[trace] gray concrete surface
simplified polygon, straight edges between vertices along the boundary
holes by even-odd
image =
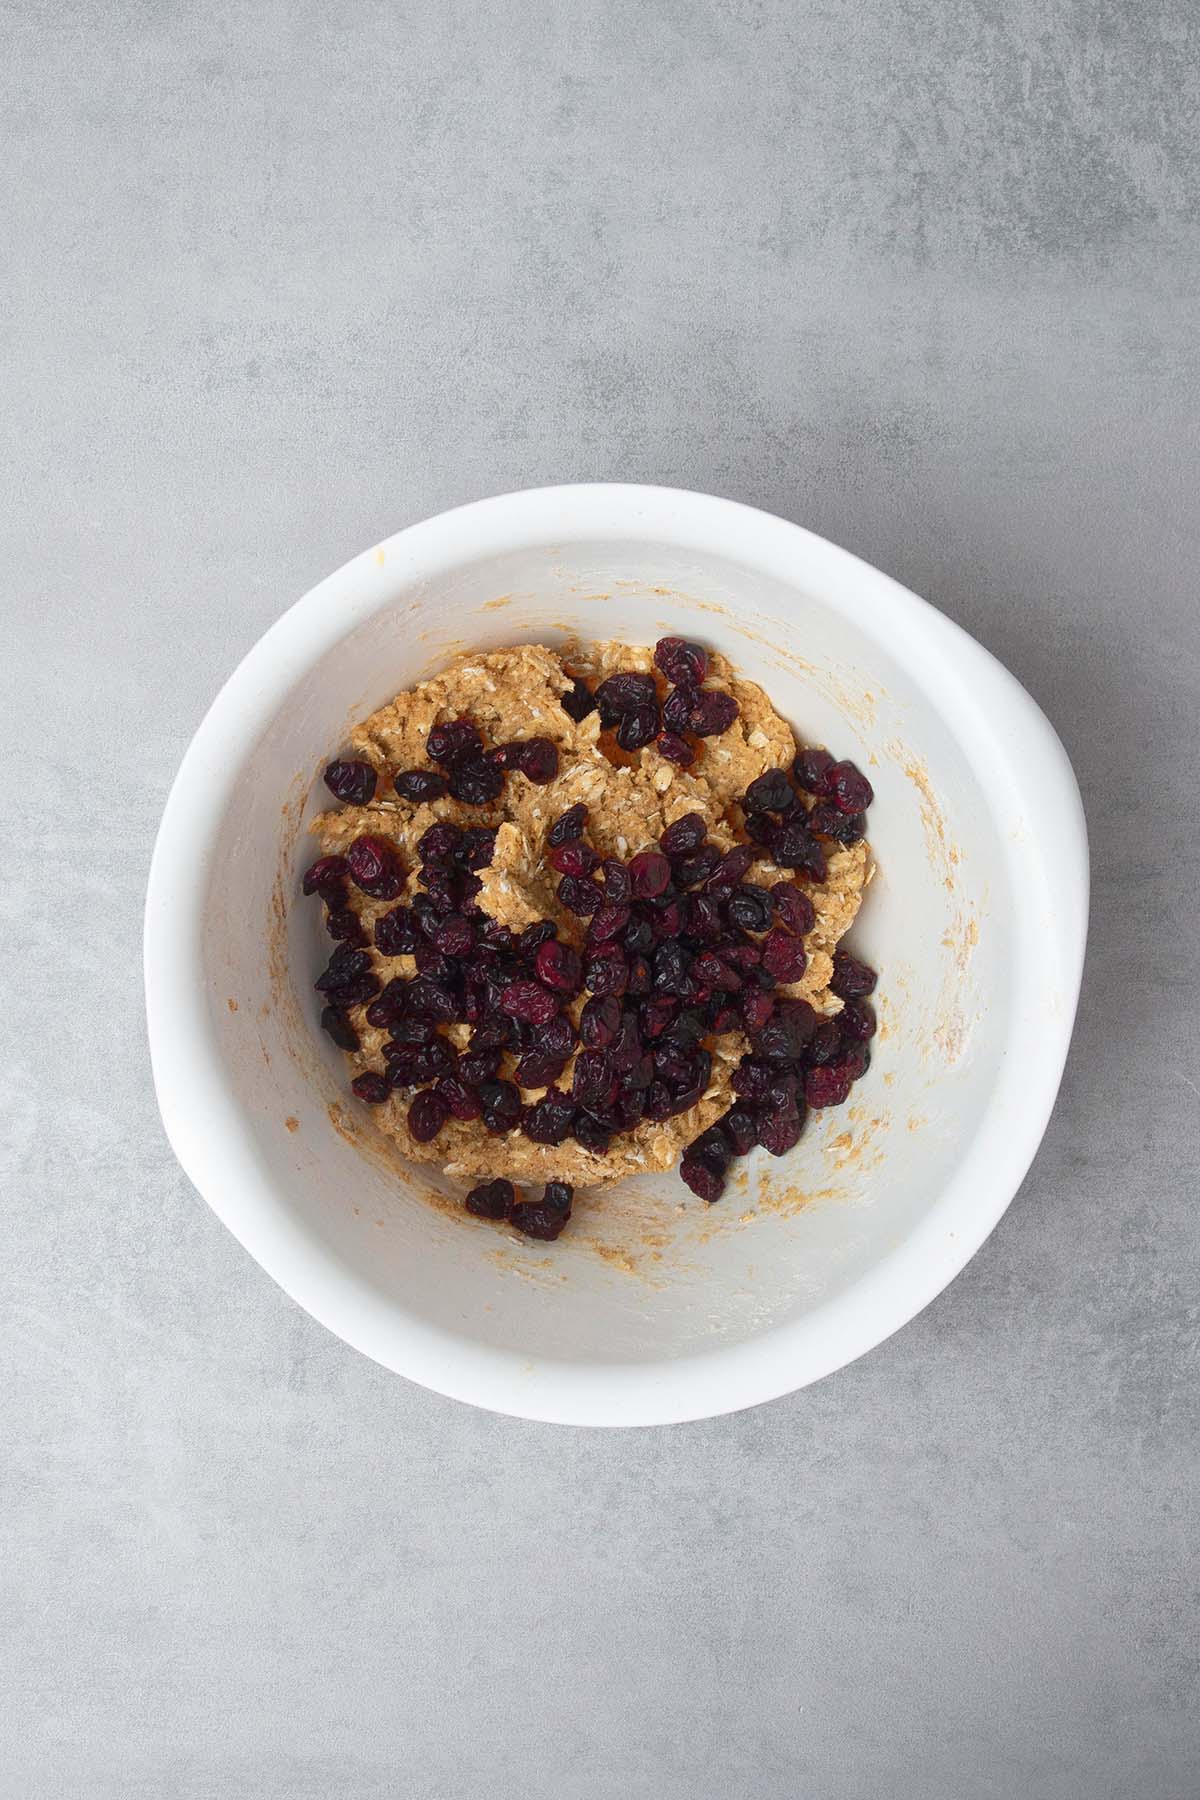
[[[1,7],[3,727],[5,741],[0,1584],[0,1792],[9,1800],[998,1800],[1186,1800],[1200,1789],[1197,1620],[1198,873],[1197,48],[1192,0],[731,0],[153,5],[43,3]],[[178,757],[222,677],[283,607],[349,554],[404,523],[481,493],[581,476],[662,480],[732,494],[806,522],[924,592],[1006,659],[1056,719],[1079,768],[1093,827],[1096,903],[1088,982],[1067,1083],[1041,1155],[1001,1228],[952,1289],[891,1343],[809,1393],[714,1424],[615,1436],[510,1423],[438,1399],[364,1362],[299,1313],[229,1238],[179,1174],[158,1126],[142,1037],[138,916],[153,830]]]

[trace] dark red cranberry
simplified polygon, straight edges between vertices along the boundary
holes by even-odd
[[[616,742],[626,752],[636,752],[654,741],[659,735],[661,728],[661,717],[657,704],[650,706],[643,706],[624,712],[619,719],[616,728]]]
[[[674,876],[678,885],[686,888],[695,886],[706,881],[714,874],[722,859],[722,853],[715,844],[706,844],[693,855],[678,860],[674,866]]]
[[[683,928],[682,902],[677,896],[667,895],[655,906],[652,917],[652,941],[657,943],[678,935]]]
[[[555,870],[562,875],[577,877],[587,876],[596,868],[600,860],[596,850],[581,840],[572,840],[550,849],[547,859]]]
[[[736,845],[721,857],[707,883],[708,892],[718,895],[734,888],[749,870],[755,860],[755,851],[748,845]]]
[[[631,913],[628,905],[617,905],[605,900],[593,916],[588,928],[588,942],[593,945],[609,941],[622,933],[630,921]]]
[[[767,771],[750,783],[743,798],[742,804],[745,811],[784,813],[790,810],[794,803],[795,794],[784,770],[775,768]]]
[[[360,761],[332,761],[324,770],[324,780],[331,792],[342,802],[354,805],[364,805],[370,802],[375,795],[377,779],[375,770],[370,764]]]
[[[355,1096],[369,1105],[381,1105],[389,1096],[391,1091],[391,1082],[385,1075],[374,1071],[365,1071],[354,1078],[350,1084]]]
[[[779,998],[771,1015],[753,1041],[756,1054],[776,1063],[793,1061],[801,1055],[818,1029],[818,1016],[808,1003],[798,998]]]
[[[470,955],[475,943],[475,932],[470,920],[461,914],[451,914],[440,919],[433,933],[433,943],[444,956],[455,958],[461,958]]]
[[[314,984],[317,990],[335,996],[340,996],[342,990],[352,987],[364,976],[369,975],[372,967],[370,955],[366,950],[341,944],[335,950],[326,969]]]
[[[452,1116],[463,1122],[471,1122],[481,1117],[482,1105],[478,1092],[457,1074],[445,1073],[438,1077],[434,1091],[445,1101]]]
[[[743,1057],[735,1069],[731,1081],[734,1092],[750,1102],[759,1103],[766,1101],[776,1074],[767,1062],[755,1057]]]
[[[577,1142],[588,1151],[603,1156],[608,1152],[614,1134],[612,1129],[581,1108],[576,1114],[572,1126],[572,1134]]]
[[[545,1025],[537,1028],[535,1039],[536,1045],[547,1054],[560,1057],[565,1060],[576,1044],[576,1030],[570,1019],[564,1014],[560,1013]]]
[[[844,1069],[852,1082],[865,1073],[870,1064],[870,1052],[867,1042],[852,1042],[847,1045],[838,1065]]]
[[[630,901],[632,890],[631,878],[626,864],[616,857],[605,858],[601,871],[606,901],[622,906]]]
[[[395,1017],[390,1027],[394,1041],[402,1045],[425,1048],[438,1037],[436,1025],[431,1021],[414,1017]],[[396,987],[404,987],[404,983],[389,983],[389,989]],[[387,989],[381,998],[387,998]],[[393,1004],[394,1015],[396,1010]]]
[[[669,682],[678,685],[698,687],[705,677],[708,666],[707,654],[700,645],[676,636],[669,636],[658,640],[654,650],[654,662]]]
[[[418,937],[413,952],[418,972],[423,976],[427,976],[438,982],[444,983],[453,976],[453,966],[450,960],[437,950],[431,941],[424,937]]]
[[[509,744],[505,747],[508,753],[508,766],[524,776],[534,785],[546,785],[557,776],[559,765],[559,753],[554,743],[546,736],[538,736],[530,739]]]
[[[676,734],[681,734],[690,727],[690,721],[699,701],[699,689],[690,683],[672,688],[662,706],[662,716],[665,729]]]
[[[852,1042],[867,1042],[876,1032],[876,1021],[873,1009],[862,1000],[848,1000],[836,1018],[843,1039]]]
[[[631,954],[641,954],[649,951],[655,940],[654,926],[649,918],[642,916],[635,916],[621,934],[621,942]]]
[[[623,714],[644,708],[657,707],[657,689],[653,676],[632,672],[621,672],[606,679],[595,690],[595,699],[600,711],[601,723],[606,727],[614,726]]]
[[[572,1073],[572,1097],[575,1102],[594,1111],[599,1111],[614,1098],[617,1080],[610,1053],[603,1049],[587,1048],[580,1051],[575,1061]]]
[[[739,708],[732,695],[723,690],[710,689],[700,691],[688,721],[688,729],[698,736],[705,737],[720,735],[730,727],[738,716]]]
[[[490,865],[493,859],[496,831],[494,827],[480,826],[471,826],[463,829],[453,855],[454,862],[468,871],[476,871]]]
[[[805,1059],[814,1066],[826,1066],[840,1059],[843,1048],[842,1034],[837,1019],[828,1019],[821,1022],[805,1047]]]
[[[560,699],[560,704],[569,717],[577,723],[581,721],[596,709],[596,703],[591,691],[585,682],[578,678],[572,680],[572,686]]]
[[[449,1108],[445,1098],[432,1089],[424,1089],[416,1094],[408,1108],[407,1125],[410,1134],[416,1142],[424,1144],[431,1141],[437,1136],[449,1115]]]
[[[443,797],[447,791],[447,782],[443,775],[434,770],[424,769],[413,769],[398,773],[394,779],[395,792],[403,799],[416,804],[428,803]]]
[[[782,822],[773,830],[768,840],[768,847],[774,861],[782,867],[800,870],[808,874],[816,881],[825,881],[827,869],[824,853],[804,824],[798,818]]]
[[[541,920],[527,927],[521,932],[517,940],[517,950],[522,957],[532,959],[536,952],[543,944],[556,936],[557,928],[551,920]]]
[[[708,1128],[687,1146],[685,1153],[689,1159],[700,1162],[719,1173],[725,1172],[733,1157],[734,1145],[719,1123]]]
[[[640,955],[629,958],[626,992],[631,996],[640,996],[650,992],[652,985],[652,969],[647,957]]]
[[[798,1142],[802,1133],[804,1118],[794,1099],[759,1115],[757,1130],[758,1143],[772,1155],[781,1156],[788,1153]]]
[[[501,1052],[498,1046],[484,1048],[470,1049],[459,1058],[458,1071],[461,1078],[470,1085],[477,1087],[494,1076],[500,1064]]]
[[[669,885],[671,878],[671,868],[666,856],[654,851],[647,850],[639,853],[632,858],[628,866],[634,896],[640,899],[652,898],[663,893]]]
[[[320,1021],[321,1027],[338,1047],[346,1051],[356,1051],[359,1047],[359,1035],[347,1015],[339,1006],[327,1005],[322,1011]]]
[[[829,984],[832,992],[844,1000],[855,1000],[864,998],[875,990],[877,979],[876,972],[840,947],[833,954],[833,973]]]
[[[745,931],[760,932],[766,930],[771,922],[773,911],[770,895],[766,889],[749,884],[734,888],[726,904],[726,911],[730,922]]]
[[[393,846],[386,840],[376,836],[362,835],[354,840],[347,850],[346,857],[353,880],[363,891],[376,898],[388,899],[398,897],[403,885],[403,875]]]
[[[806,1073],[804,1079],[804,1091],[807,1104],[814,1109],[825,1108],[843,1104],[849,1096],[852,1080],[848,1070],[837,1063],[812,1067]]]
[[[643,1049],[636,1012],[630,1010],[623,1012],[619,1027],[609,1050],[614,1068],[621,1077],[627,1076],[637,1063]]]
[[[343,885],[350,872],[350,867],[346,857],[339,855],[321,857],[306,870],[302,879],[302,892],[307,896],[317,893],[331,893],[339,898],[343,890]]]
[[[499,1002],[502,1009],[514,1017],[536,1025],[545,1024],[557,1014],[559,1002],[535,979],[521,978],[509,982],[500,993]]]
[[[552,1085],[562,1073],[566,1057],[548,1054],[543,1049],[535,1047],[525,1051],[518,1061],[515,1070],[515,1079],[519,1087],[525,1090],[543,1089]]]
[[[326,929],[330,937],[338,941],[357,947],[366,944],[366,936],[360,916],[348,907],[328,911],[326,918]]]
[[[621,1009],[619,1001],[612,993],[587,1000],[580,1017],[580,1035],[584,1045],[595,1048],[602,1048],[611,1043],[621,1023]]]
[[[778,924],[798,936],[804,936],[813,929],[815,922],[815,910],[809,896],[793,882],[782,882],[774,885],[770,891],[770,899]]]
[[[575,841],[581,837],[586,826],[588,815],[588,808],[583,803],[576,803],[559,816],[551,825],[546,835],[546,845],[551,849]]]
[[[532,1106],[526,1110],[522,1125],[523,1132],[531,1141],[548,1145],[556,1145],[564,1141],[570,1130],[575,1110],[573,1101],[559,1089],[551,1088]]]
[[[535,969],[538,980],[557,994],[575,994],[579,989],[582,973],[582,963],[578,952],[571,946],[557,939],[551,939],[540,946],[535,957]]]
[[[502,1220],[507,1217],[514,1202],[515,1194],[513,1184],[505,1178],[498,1178],[490,1182],[477,1185],[468,1192],[465,1199],[466,1209],[475,1216],[493,1220]]]
[[[766,846],[773,832],[777,829],[777,821],[773,816],[763,813],[750,813],[745,816],[744,827],[748,838],[754,843]]]
[[[807,958],[801,939],[779,927],[769,932],[763,943],[762,952],[763,965],[778,983],[789,983],[800,980],[807,965]]]
[[[691,965],[691,975],[711,992],[716,991],[730,993],[738,991],[743,984],[740,975],[732,969],[714,952],[710,950],[702,952]]]
[[[693,811],[684,814],[669,825],[659,840],[661,849],[671,859],[693,855],[705,843],[707,832],[705,820],[699,812]]]
[[[685,945],[675,937],[661,943],[655,953],[653,964],[655,992],[682,998],[691,993],[688,973],[690,954]]]
[[[681,904],[681,927],[687,936],[704,944],[716,944],[724,937],[725,929],[718,900],[708,893],[693,893],[686,896]],[[666,935],[677,935],[671,932]]]
[[[451,768],[449,786],[451,795],[462,804],[473,806],[489,805],[497,799],[503,790],[504,771],[481,757],[455,763]]]
[[[541,1204],[548,1210],[569,1216],[574,1194],[574,1188],[566,1182],[555,1180],[545,1184]]]
[[[753,1108],[742,1103],[736,1103],[717,1121],[732,1143],[736,1155],[745,1156],[752,1150],[757,1142],[757,1115]]]
[[[450,722],[434,725],[429,732],[426,745],[426,753],[429,760],[451,768],[467,760],[481,758],[484,741],[475,726],[464,717]]]
[[[839,811],[848,816],[864,813],[874,800],[872,785],[852,761],[844,760],[834,764],[828,772],[827,778],[830,794]]]
[[[656,746],[660,755],[676,766],[683,768],[690,767],[695,759],[696,752],[683,736],[673,731],[662,731],[658,738]]]
[[[569,1207],[564,1211],[552,1206],[530,1201],[519,1201],[512,1206],[509,1216],[510,1223],[525,1236],[540,1241],[554,1241],[561,1233],[571,1216]]]
[[[744,989],[739,1002],[742,1019],[746,1030],[752,1037],[760,1033],[774,1012],[775,1004],[773,996],[754,986],[749,986]]]
[[[572,876],[564,876],[558,884],[556,892],[559,900],[565,909],[580,917],[591,917],[603,903],[603,895],[598,885],[592,881]]]
[[[628,980],[628,962],[623,952],[617,946],[606,946],[589,959],[584,968],[584,983],[594,996],[620,995],[625,992]]]
[[[678,1001],[669,995],[658,995],[646,1001],[640,1010],[639,1019],[641,1037],[647,1042],[652,1042],[664,1032],[674,1019],[678,1011]]]
[[[848,815],[840,811],[833,802],[821,801],[813,808],[808,820],[809,829],[815,834],[832,839],[846,847],[852,846],[864,837],[866,828],[865,814]]]
[[[512,1083],[504,1080],[492,1079],[480,1084],[479,1092],[482,1108],[482,1120],[486,1130],[493,1134],[501,1134],[513,1128],[521,1118],[523,1107],[519,1091]]]
[[[797,782],[809,792],[819,797],[824,797],[830,793],[829,775],[834,766],[834,759],[826,750],[811,747],[800,750],[793,763],[792,772]]]
[[[724,1173],[716,1171],[700,1160],[692,1156],[690,1150],[685,1152],[679,1166],[680,1178],[698,1197],[711,1204],[720,1199],[725,1189],[726,1179]]]
[[[427,828],[418,841],[416,847],[418,858],[424,865],[438,865],[450,861],[459,845],[463,834],[457,826],[447,821],[440,821]]]

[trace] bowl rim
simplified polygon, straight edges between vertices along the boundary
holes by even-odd
[[[718,1416],[794,1392],[866,1353],[914,1318],[974,1256],[1014,1197],[1044,1135],[1065,1067],[1082,975],[1090,887],[1086,827],[1078,785],[1064,748],[1045,715],[1013,675],[962,629],[889,576],[801,526],[736,501],[688,490],[623,483],[584,483],[524,489],[465,504],[409,526],[352,558],[289,608],[252,647],[218,693],[187,749],[167,800],[152,856],[145,909],[144,974],[152,1072],[164,1130],[186,1175],[227,1227],[279,1286],[334,1334],[384,1366],[449,1397],[530,1420],[585,1425],[654,1425]],[[724,559],[819,593],[823,604],[858,622],[874,608],[891,610],[889,649],[943,717],[1008,829],[999,835],[1016,874],[1018,946],[1009,1042],[979,1132],[922,1220],[847,1290],[747,1341],[660,1361],[604,1364],[537,1358],[489,1347],[412,1317],[338,1262],[289,1208],[267,1171],[235,1098],[198,968],[208,861],[243,759],[291,688],[337,641],[390,602],[397,580],[430,579],[463,563],[529,545],[642,538]],[[1037,794],[1038,835],[1020,833],[1024,794]],[[1037,1022],[1016,1053],[1016,1033]],[[1054,844],[1053,872],[1039,849]]]

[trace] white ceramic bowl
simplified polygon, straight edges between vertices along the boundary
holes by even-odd
[[[892,580],[797,526],[721,499],[665,489],[601,484],[528,491],[480,502],[416,525],[356,558],[301,600],[258,642],[219,695],[187,753],[167,805],[150,874],[145,948],[150,1044],[163,1122],[184,1169],[221,1219],[288,1293],[336,1334],[385,1365],[442,1393],[507,1413],[578,1424],[649,1424],[707,1416],[761,1402],[819,1378],[884,1340],[948,1284],[994,1226],[1022,1179],[1046,1126],[1067,1053],[1085,945],[1088,876],[1085,828],[1075,778],[1056,735],[1026,692],[975,641]],[[311,983],[322,962],[317,905],[299,903],[299,874],[313,854],[303,827],[324,802],[319,772],[355,720],[462,648],[597,636],[647,643],[670,631],[716,645],[763,686],[804,736],[861,763],[877,789],[870,830],[879,870],[852,940],[880,972],[881,1031],[871,1069],[847,1107],[816,1116],[790,1158],[750,1158],[742,1187],[710,1210],[669,1176],[579,1200],[571,1228],[555,1246],[529,1244],[429,1197],[376,1141],[367,1113],[348,1096],[342,1058],[320,1035]]]

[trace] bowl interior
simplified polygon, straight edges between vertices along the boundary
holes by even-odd
[[[755,1340],[794,1321],[817,1317],[864,1280],[921,1227],[976,1145],[1016,1025],[1016,977],[1029,916],[1011,871],[1012,817],[981,760],[946,723],[933,671],[916,673],[896,640],[901,623],[880,577],[857,609],[831,604],[820,580],[787,579],[744,561],[629,534],[526,545],[417,571],[387,550],[372,551],[317,592],[346,618],[311,667],[300,669],[239,766],[222,772],[229,793],[215,831],[197,949],[223,1078],[257,1166],[259,1185],[321,1262],[348,1277],[375,1318],[505,1354],[510,1370],[555,1364],[657,1364]],[[348,1090],[340,1056],[319,1033],[312,983],[326,952],[315,904],[299,902],[299,875],[313,854],[305,826],[324,801],[319,769],[343,744],[348,725],[461,649],[603,637],[647,643],[675,631],[715,645],[764,688],[802,736],[859,761],[877,789],[870,833],[879,868],[851,942],[880,970],[880,1031],[871,1068],[846,1107],[813,1116],[798,1149],[780,1161],[756,1152],[722,1203],[708,1209],[671,1174],[579,1196],[572,1228],[555,1246],[534,1246],[470,1217],[391,1155]]]

